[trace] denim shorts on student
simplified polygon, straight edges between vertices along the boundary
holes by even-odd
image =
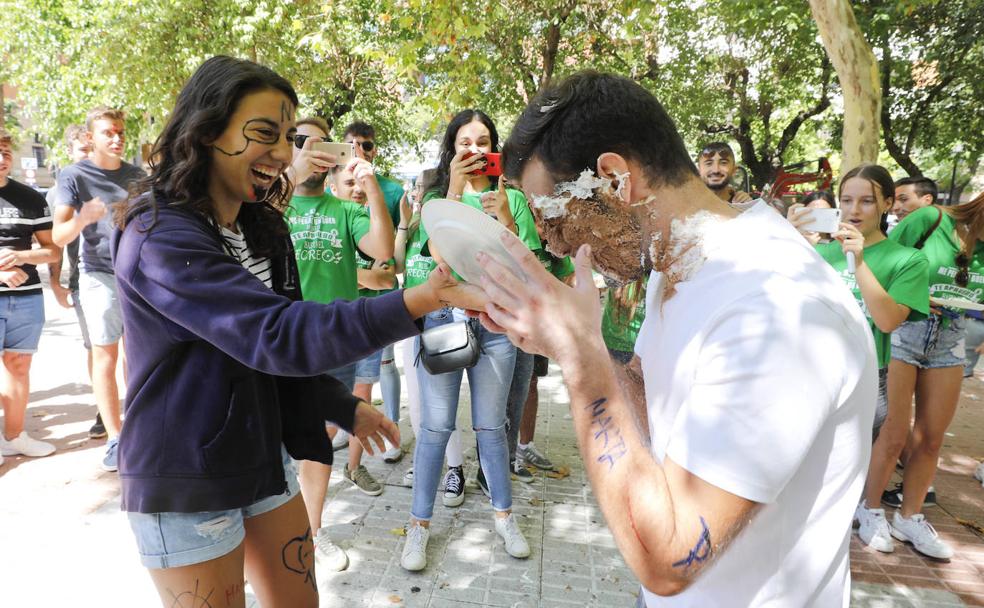
[[[931,314],[928,319],[904,323],[891,334],[891,355],[893,359],[924,369],[965,366],[965,335],[966,319],[960,317],[952,319],[944,326],[942,317]]]
[[[384,351],[380,350],[356,363],[355,374],[355,384],[374,384],[379,382],[382,357]]]
[[[128,512],[127,516],[136,539],[143,567],[154,569],[172,568],[202,563],[228,554],[238,547],[245,538],[244,520],[269,512],[285,504],[299,493],[296,467],[286,450],[282,447],[283,460],[287,489],[284,494],[264,498],[243,508],[220,511],[189,513],[166,512],[158,513],[146,513]]]
[[[34,354],[37,350],[45,320],[43,297],[41,293],[26,295],[0,295],[0,332],[2,351],[14,353]]]
[[[117,295],[117,287],[114,274],[99,272],[81,272],[79,282],[79,296],[82,309],[88,328],[88,333],[91,344],[98,346],[107,346],[115,344],[120,340],[123,334],[123,321],[120,304]]]

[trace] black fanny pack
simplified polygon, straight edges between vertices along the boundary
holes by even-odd
[[[429,374],[434,375],[470,368],[477,364],[481,351],[474,320],[467,320],[439,326],[424,331],[420,336],[420,349],[418,353],[418,360]]]

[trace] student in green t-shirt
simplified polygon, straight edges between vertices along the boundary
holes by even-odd
[[[392,344],[356,363],[353,394],[370,404],[373,384],[380,382],[383,399],[384,410],[388,418],[398,425],[400,401],[400,377],[394,361],[394,346]],[[391,292],[397,287],[395,259],[376,260],[357,251],[356,260],[359,297],[373,297]],[[368,196],[351,171],[340,171],[334,175],[330,181],[331,192],[340,199],[353,201],[364,207],[368,206]],[[387,439],[386,448],[382,456],[385,463],[395,463],[403,458],[402,446],[390,444]]]
[[[880,505],[882,490],[897,458],[896,446],[905,440],[905,431],[899,432],[897,403],[888,401],[888,369],[891,356],[891,333],[907,320],[913,322],[925,319],[929,311],[928,293],[926,287],[928,263],[922,252],[887,239],[884,233],[886,218],[893,203],[894,182],[886,169],[876,165],[861,165],[843,176],[839,190],[842,225],[834,235],[835,241],[817,246],[817,251],[831,264],[854,294],[869,321],[874,339],[879,367],[879,389],[874,428],[877,436],[874,443],[865,494],[856,511],[856,516],[860,523],[859,536],[864,543],[879,551],[890,552],[894,550],[891,528]],[[855,256],[856,271],[851,274],[846,255]]]
[[[421,397],[420,431],[417,436],[414,458],[413,500],[401,562],[403,569],[417,571],[426,568],[426,546],[447,443],[454,428],[462,376],[467,371],[471,396],[472,421],[479,446],[480,473],[479,484],[490,496],[495,513],[494,528],[505,543],[506,552],[516,558],[527,558],[531,552],[513,514],[508,441],[506,436],[508,392],[516,364],[516,349],[505,336],[479,327],[475,333],[482,350],[477,364],[469,369],[433,375],[418,367],[418,378]],[[434,178],[427,186],[422,205],[435,198],[456,200],[494,216],[500,224],[517,235],[533,250],[541,247],[530,210],[521,192],[506,188],[503,182],[477,172],[486,164],[485,154],[498,151],[498,135],[491,119],[480,110],[464,110],[453,117],[445,132]],[[408,228],[405,263],[407,284],[414,285],[420,271],[440,259],[440,251],[429,247],[426,232],[415,215]],[[451,308],[426,316],[425,329],[465,320],[464,312]],[[445,504],[449,503],[449,489],[460,489],[463,485],[462,471],[450,469],[445,477]]]
[[[354,300],[358,298],[357,259],[359,251],[372,258],[387,260],[393,256],[394,234],[384,200],[369,163],[357,157],[343,167],[337,166],[324,173],[316,173],[296,186],[292,199],[284,214],[290,230],[304,299],[327,304],[339,300]],[[325,498],[332,466],[303,460],[299,464],[299,479],[314,538],[316,559],[324,568],[337,571],[346,568],[348,561],[343,551],[329,540],[321,522]],[[349,459],[343,475],[365,493],[377,496],[383,489],[361,464],[362,446],[357,439],[349,439]],[[325,182],[330,174],[337,184],[350,179],[366,195],[369,211],[357,202],[341,199],[325,191]],[[321,118],[305,118],[297,122],[297,135],[328,141],[328,127]],[[354,388],[356,364],[352,363],[330,372],[349,387]],[[336,429],[332,427],[328,432],[334,437]]]
[[[903,482],[901,486],[883,493],[883,503],[901,507],[895,521],[901,521],[903,532],[895,537],[911,539],[917,551],[943,560],[953,554],[952,549],[937,536],[921,514],[935,474],[943,438],[956,410],[963,375],[965,326],[960,300],[968,300],[972,305],[984,302],[984,243],[981,239],[984,225],[984,194],[968,203],[947,208],[932,205],[909,213],[894,229],[889,238],[903,245],[920,246],[929,264],[927,287],[934,312],[925,321],[905,323],[892,336],[891,386],[897,388],[890,391],[890,409],[898,408],[901,417],[894,423],[895,451],[889,455],[893,464],[905,445]],[[915,395],[915,413],[913,427],[909,434],[912,399]],[[884,489],[890,477],[884,474],[877,489]],[[891,421],[887,420],[882,432],[886,432]]]
[[[356,155],[370,163],[374,162],[378,154],[379,148],[376,142],[376,133],[374,127],[366,122],[354,121],[347,126],[343,133],[343,140],[354,145]],[[399,204],[404,195],[404,191],[400,182],[376,171],[376,179],[383,194],[389,214],[395,228],[399,218]]]

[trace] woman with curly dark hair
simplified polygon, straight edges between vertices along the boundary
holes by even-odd
[[[164,605],[203,605],[224,597],[228,606],[245,606],[244,572],[263,606],[318,606],[311,535],[291,458],[331,462],[332,446],[324,430],[326,418],[354,433],[372,453],[371,442],[382,449],[384,437],[399,445],[396,425],[324,373],[418,332],[416,319],[465,294],[443,265],[419,287],[371,299],[328,305],[302,301],[291,243],[280,211],[293,189],[285,173],[296,181],[332,165],[335,159],[307,148],[291,165],[297,98],[290,83],[266,67],[225,56],[207,60],[183,87],[170,121],[155,145],[151,174],[117,216],[121,229],[113,239],[114,262],[129,351],[128,404],[119,447],[123,510],[127,512],[144,565],[148,568]]]

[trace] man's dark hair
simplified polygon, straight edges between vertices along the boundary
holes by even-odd
[[[936,205],[938,196],[938,187],[935,181],[929,178],[921,176],[915,176],[898,179],[895,183],[896,188],[907,185],[912,185],[917,196],[922,197],[927,195],[931,195],[931,203]]]
[[[654,185],[678,185],[697,172],[684,143],[673,122],[657,99],[637,83],[627,78],[588,70],[580,72],[541,92],[525,109],[515,125],[503,149],[503,167],[508,180],[518,180],[527,162],[534,158],[539,159],[557,182],[572,180],[585,169],[595,170],[599,155],[608,152],[613,152],[642,165],[646,178]]]
[[[374,127],[366,122],[358,121],[354,121],[348,125],[343,133],[343,139],[349,135],[375,140],[376,133]]]
[[[719,155],[723,158],[730,158],[733,163],[735,159],[735,155],[733,150],[730,145],[725,142],[717,141],[708,143],[704,146],[698,156],[698,161],[702,158],[710,158],[715,155]]]

